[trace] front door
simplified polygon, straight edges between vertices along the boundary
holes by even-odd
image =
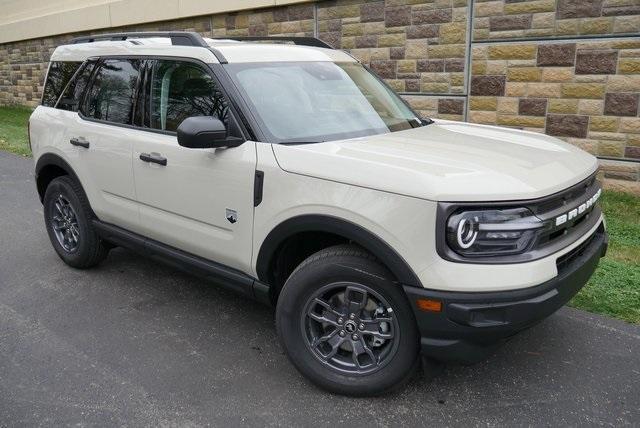
[[[140,216],[139,230],[143,235],[187,252],[242,270],[249,270],[251,262],[253,218],[253,191],[256,162],[256,143],[248,141],[235,148],[209,149],[191,149],[179,146],[175,132],[183,119],[193,116],[215,116],[227,124],[234,120],[227,103],[210,72],[203,64],[181,60],[159,60],[151,63],[145,75],[146,104],[141,109],[141,122],[150,130],[136,132],[133,142],[133,171]]]

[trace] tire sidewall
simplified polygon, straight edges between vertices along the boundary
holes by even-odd
[[[289,357],[295,366],[313,382],[331,391],[353,395],[375,395],[392,389],[405,381],[415,368],[418,362],[418,335],[415,320],[405,296],[399,285],[392,282],[386,269],[374,261],[351,256],[338,256],[332,260],[314,262],[295,272],[286,283],[277,304],[276,321],[279,335]],[[301,317],[309,299],[320,287],[337,282],[351,282],[368,286],[385,298],[393,310],[399,327],[399,341],[397,350],[384,367],[368,375],[349,375],[335,371],[321,363],[309,348]]]

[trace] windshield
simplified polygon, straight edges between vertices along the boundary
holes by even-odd
[[[399,97],[376,77],[358,63],[308,62],[277,62],[273,63],[248,63],[228,64],[226,68],[252,109],[263,130],[273,142],[286,143],[318,142],[350,138],[409,129],[422,124],[416,115]]]

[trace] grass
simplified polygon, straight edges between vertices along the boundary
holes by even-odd
[[[593,312],[607,315],[633,323],[640,323],[640,198],[628,194],[613,192],[605,192],[600,202],[606,217],[610,241],[608,252],[589,282],[573,299],[568,305]]]
[[[11,106],[9,107],[0,107],[0,150],[7,151],[18,155],[27,156],[31,156],[31,151],[29,148],[27,132],[27,121],[33,109],[20,106]]]
[[[610,244],[607,256],[601,261],[597,270],[589,282],[574,298],[569,304],[570,306],[614,317],[633,323],[640,323],[640,198],[627,194],[612,192],[605,192],[601,200],[601,204],[605,213],[610,237]],[[26,125],[31,110],[24,107],[0,107],[0,149],[24,156],[32,155],[28,146]]]

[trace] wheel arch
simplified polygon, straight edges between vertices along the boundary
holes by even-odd
[[[420,281],[408,264],[394,249],[374,233],[350,221],[335,217],[323,215],[302,215],[288,219],[281,223],[272,230],[261,244],[256,263],[256,271],[260,280],[266,283],[270,282],[270,272],[273,268],[284,243],[297,235],[311,233],[321,233],[331,235],[355,243],[371,253],[384,265],[389,269],[399,283],[412,286],[420,286]]]
[[[41,202],[44,200],[44,195],[48,185],[52,180],[60,176],[67,175],[74,179],[80,186],[84,193],[84,189],[77,175],[71,166],[63,158],[56,154],[50,153],[45,153],[37,160],[35,170],[35,176],[38,194]]]

